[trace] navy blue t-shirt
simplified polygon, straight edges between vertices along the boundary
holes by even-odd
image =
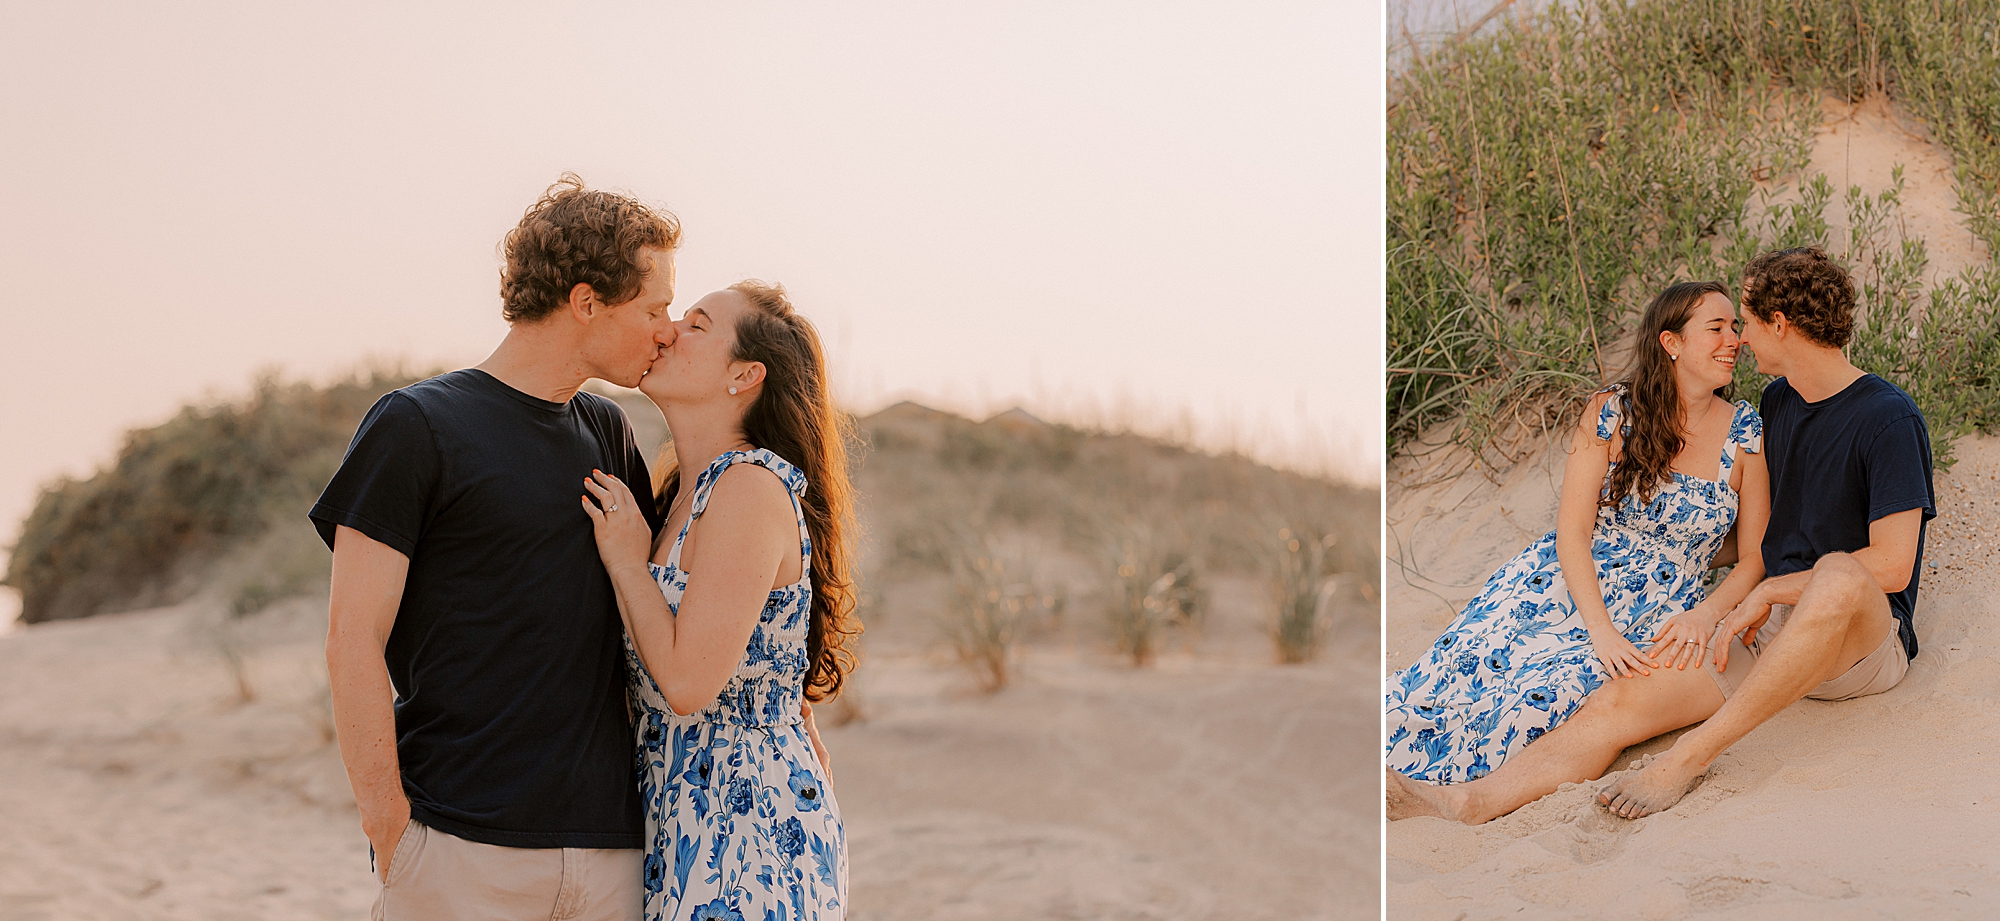
[[[382,396],[364,419],[338,471],[309,514],[330,548],[338,525],[346,525],[408,556],[408,577],[384,655],[394,687],[398,758],[414,819],[476,843],[525,848],[642,848],[643,815],[636,782],[633,738],[626,709],[621,621],[580,497],[592,468],[615,474],[641,494],[649,488],[649,474],[624,413],[606,398],[579,391],[566,404],[546,401],[515,390],[482,371],[461,369]],[[658,528],[654,503],[641,502],[642,512]]]
[[[1856,551],[1869,545],[1869,523],[1898,512],[1923,508],[1916,557],[1907,587],[1887,596],[1906,654],[1913,658],[1919,650],[1912,620],[1921,569],[1925,523],[1936,516],[1928,429],[1918,407],[1906,393],[1880,377],[1868,373],[1835,395],[1816,403],[1808,403],[1781,377],[1765,387],[1760,408],[1764,423],[1765,456],[1771,477],[1772,510],[1761,548],[1768,576],[1775,577],[1810,569],[1824,553]]]

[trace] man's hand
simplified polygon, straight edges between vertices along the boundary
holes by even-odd
[[[830,755],[822,741],[813,718],[813,712],[810,702],[802,701],[801,708],[805,727],[816,757],[824,772],[830,777]]]
[[[1763,591],[1761,583],[1734,609],[1722,619],[1719,630],[1714,634],[1714,651],[1713,660],[1718,672],[1725,671],[1729,653],[1729,637],[1742,637],[1744,645],[1749,646],[1754,639],[1757,632],[1768,619],[1773,603]]]
[[[373,810],[363,808],[362,821],[363,830],[375,853],[376,865],[385,886],[390,872],[391,860],[410,822],[411,812],[407,798],[399,793],[392,803],[386,803]]]

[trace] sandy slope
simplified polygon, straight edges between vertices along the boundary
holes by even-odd
[[[1725,754],[1699,789],[1668,813],[1631,822],[1609,816],[1591,798],[1604,781],[1574,785],[1476,830],[1430,818],[1393,822],[1388,829],[1388,895],[1394,919],[1514,917],[1522,909],[1539,918],[1641,917],[1814,918],[1988,917],[2000,892],[2000,787],[1991,768],[2000,752],[2000,573],[1992,554],[2000,534],[2000,438],[1959,441],[1957,466],[1937,477],[1941,516],[1932,524],[1917,621],[1922,651],[1901,687],[1878,697],[1835,704],[1803,700]],[[1390,567],[1387,667],[1399,668],[1416,658],[1493,567],[1552,525],[1561,453],[1551,452],[1513,470],[1497,484],[1467,476],[1451,490],[1391,491],[1390,524],[1415,572]],[[1671,742],[1661,738],[1626,753],[1619,765]]]
[[[1373,636],[1351,631],[1338,650],[1309,667],[1274,667],[1253,615],[1254,586],[1217,583],[1219,616],[1192,651],[1170,651],[1150,670],[1132,671],[1089,643],[1051,637],[1029,652],[1016,685],[995,696],[976,693],[962,671],[932,653],[924,620],[908,609],[880,624],[856,688],[867,718],[826,732],[836,756],[834,789],[849,825],[856,917],[888,919],[1065,918],[1373,918],[1378,897]],[[0,919],[326,919],[363,917],[374,893],[345,778],[316,721],[318,602],[300,598],[252,618],[242,629],[256,701],[242,704],[217,649],[213,602],[25,628],[0,639],[0,888]]]
[[[1571,786],[1476,830],[1429,818],[1392,823],[1386,839],[1390,917],[1411,919],[1546,918],[1988,918],[2000,896],[2000,774],[2000,606],[2000,439],[1968,438],[1957,443],[1957,466],[1936,478],[1941,516],[1931,524],[1917,620],[1921,650],[1903,684],[1885,695],[1841,703],[1801,701],[1721,756],[1702,786],[1667,813],[1633,822],[1608,816],[1592,799],[1606,780]],[[1417,487],[1413,461],[1399,460],[1388,495],[1385,666],[1393,671],[1416,659],[1495,568],[1553,526],[1564,455],[1545,447],[1495,478],[1473,472],[1447,483]],[[1837,193],[1827,212],[1836,255],[1845,250],[1844,188],[1853,183],[1872,196],[1889,187],[1893,166],[1904,165],[1903,232],[1927,242],[1931,280],[1990,257],[1957,220],[1949,159],[1924,139],[1923,128],[1878,98],[1853,105],[1826,100],[1808,169],[1826,173]],[[1618,767],[1671,744],[1672,735],[1635,747],[1619,759]]]

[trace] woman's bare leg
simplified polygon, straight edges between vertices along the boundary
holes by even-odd
[[[1489,775],[1463,784],[1436,785],[1419,782],[1392,771],[1386,776],[1389,819],[1393,820],[1428,814],[1471,824],[1483,824],[1553,792],[1562,784],[1600,778],[1626,747],[1706,719],[1722,706],[1724,697],[1711,676],[1699,668],[1659,668],[1647,676],[1610,680],[1593,693],[1575,714],[1546,735],[1523,747]]]

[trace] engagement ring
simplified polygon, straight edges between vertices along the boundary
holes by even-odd
[[[614,512],[618,510],[619,506],[616,504],[611,504],[606,509],[607,512]]]

